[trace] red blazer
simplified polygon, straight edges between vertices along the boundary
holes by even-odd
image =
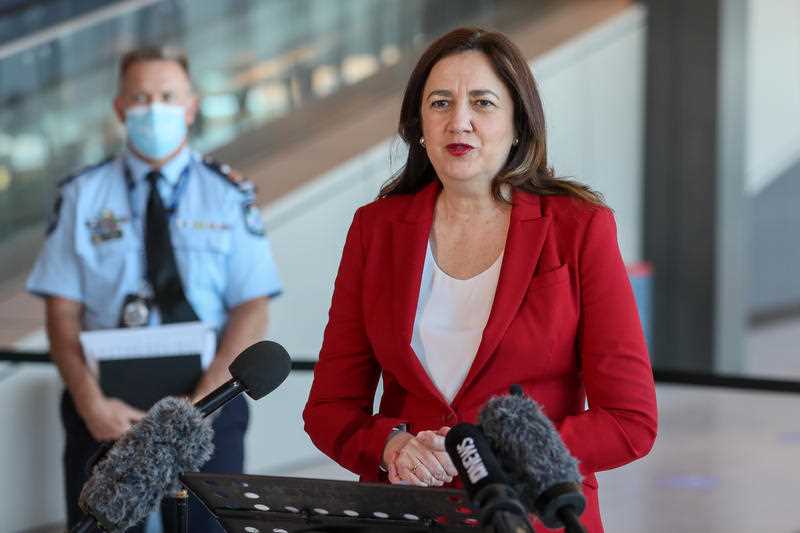
[[[540,196],[515,190],[505,251],[493,307],[475,358],[460,390],[449,405],[435,387],[411,347],[412,329],[438,185],[433,183],[417,193],[381,199],[358,209],[348,234],[336,281],[328,323],[304,416],[306,432],[322,451],[365,481],[386,480],[378,468],[386,438],[394,426],[405,422],[412,433],[476,420],[480,409],[491,396],[507,394],[510,384],[520,384],[554,422],[568,448],[581,464],[587,505],[582,521],[592,533],[602,532],[594,473],[626,464],[648,453],[656,436],[656,400],[652,372],[632,292],[616,239],[616,227],[611,211],[567,196]],[[380,374],[384,380],[379,412],[373,415],[373,401]]]

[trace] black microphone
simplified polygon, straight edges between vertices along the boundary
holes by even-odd
[[[233,378],[193,405],[189,401],[176,398],[165,398],[155,404],[142,420],[113,445],[107,444],[96,456],[93,474],[83,487],[79,503],[87,516],[72,529],[73,533],[93,531],[100,525],[107,531],[123,530],[139,522],[153,510],[164,494],[177,487],[178,477],[182,472],[198,470],[210,457],[213,450],[213,430],[205,418],[243,392],[257,400],[275,390],[287,377],[291,369],[291,361],[287,352],[280,344],[270,341],[261,341],[247,348],[228,366]],[[202,451],[209,447],[208,456]]]
[[[232,378],[200,400],[194,404],[206,417],[214,412],[239,395],[244,392],[254,400],[258,400],[273,391],[286,379],[291,370],[291,360],[285,348],[276,342],[265,340],[256,343],[246,349],[230,364],[229,368]]]
[[[99,526],[106,531],[123,531],[137,524],[156,508],[165,492],[171,487],[182,472],[197,470],[210,459],[213,452],[213,432],[210,421],[206,420],[204,414],[186,399],[167,397],[156,403],[145,416],[114,444],[105,457],[95,467],[92,475],[82,488],[79,500],[80,507],[88,516],[71,530],[75,532],[93,531]]]
[[[507,532],[520,533],[526,532],[533,533],[533,529],[528,520],[526,511],[518,499],[489,445],[480,429],[473,424],[461,423],[450,429],[445,438],[445,447],[458,472],[464,486],[470,498],[481,510],[480,521],[482,527],[499,533]]]
[[[581,478],[576,460],[568,451],[555,427],[535,401],[522,395],[520,388],[512,389],[513,395],[492,398],[483,408],[479,416],[480,426],[509,474],[513,486],[518,490],[521,500],[529,510],[535,512],[547,528],[564,528],[569,533],[586,532],[577,517],[585,510],[585,499],[581,491]]]

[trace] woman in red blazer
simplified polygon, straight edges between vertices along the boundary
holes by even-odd
[[[366,481],[386,481],[438,486],[452,481],[455,471],[442,446],[443,436],[457,422],[476,422],[480,409],[491,396],[507,394],[511,384],[520,384],[542,407],[579,463],[588,506],[581,519],[590,533],[602,532],[595,472],[621,466],[648,453],[656,436],[656,401],[650,364],[627,274],[619,252],[613,214],[588,187],[555,177],[547,162],[544,119],[538,91],[523,55],[504,35],[473,29],[458,29],[440,38],[422,55],[407,86],[398,131],[410,148],[405,168],[384,186],[378,200],[357,210],[345,244],[322,347],[304,417],[308,434],[322,451]],[[429,341],[423,357],[411,347],[416,325],[437,288],[425,289],[426,255],[435,261],[435,269],[457,286],[477,279],[499,264],[496,287],[475,299],[474,310],[486,309],[485,325],[471,349],[450,361],[454,374],[463,369],[457,388],[446,392],[442,375],[431,371],[433,359],[446,356],[447,343]],[[444,300],[444,320],[463,315],[441,290],[437,297]],[[379,377],[384,383],[378,414],[372,410]],[[458,322],[449,325],[450,340],[458,336]]]

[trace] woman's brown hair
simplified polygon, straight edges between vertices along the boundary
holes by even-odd
[[[422,135],[421,112],[422,94],[430,72],[436,63],[447,56],[468,51],[479,51],[486,55],[512,96],[514,104],[514,127],[519,143],[511,148],[507,162],[492,182],[493,195],[500,201],[508,201],[501,192],[505,183],[515,188],[542,195],[571,195],[595,204],[603,204],[602,197],[587,186],[575,181],[556,177],[547,160],[545,121],[541,99],[531,71],[521,51],[505,35],[476,28],[458,28],[437,39],[421,56],[411,75],[404,94],[398,129],[399,134],[409,147],[406,163],[400,171],[382,186],[378,197],[415,193],[436,177],[424,147],[418,142]]]

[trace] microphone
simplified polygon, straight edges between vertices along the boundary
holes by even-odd
[[[245,391],[254,400],[258,400],[275,390],[287,377],[291,370],[291,360],[285,348],[276,342],[266,340],[255,343],[243,351],[229,366],[232,378],[197,402],[195,406],[204,416],[208,416]]]
[[[145,518],[158,504],[164,494],[175,488],[180,472],[199,470],[209,459],[213,451],[213,431],[210,423],[204,419],[244,391],[256,401],[275,390],[287,377],[291,369],[291,361],[287,352],[280,344],[270,341],[260,341],[245,350],[228,366],[233,378],[193,405],[188,400],[168,397],[157,402],[139,423],[115,443],[101,449],[94,460],[97,464],[90,479],[85,483],[78,502],[87,516],[72,529],[73,533],[93,531],[98,525],[109,531],[123,531]]]
[[[452,427],[445,438],[445,447],[457,470],[469,497],[481,509],[480,522],[483,528],[487,528],[497,533],[510,532],[517,533],[534,532],[527,518],[527,512],[518,499],[482,432],[477,426],[465,422]]]
[[[581,478],[576,459],[570,454],[553,424],[546,416],[535,401],[521,394],[521,387],[512,388],[512,396],[493,397],[481,410],[479,420],[484,433],[509,473],[514,487],[518,489],[522,501],[527,508],[535,512],[546,527],[553,529],[564,527],[567,533],[580,533],[585,531],[578,518],[585,508],[585,499],[580,489]]]
[[[197,470],[210,459],[213,452],[213,430],[202,412],[185,399],[168,396],[156,403],[141,420],[116,442],[106,455],[95,467],[92,476],[83,486],[79,500],[80,507],[88,516],[71,531],[91,531],[98,525],[107,531],[123,531],[137,524],[156,508],[162,497],[182,472]]]

